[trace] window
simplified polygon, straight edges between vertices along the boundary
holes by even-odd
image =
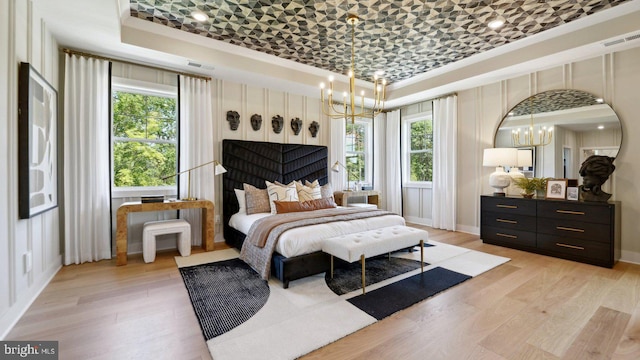
[[[176,177],[162,178],[175,173],[177,168],[178,131],[176,89],[172,86],[134,82],[130,80],[114,78],[112,96],[112,186],[116,189],[164,189],[176,187]]]
[[[404,122],[405,139],[406,139],[405,165],[406,177],[409,182],[431,182],[433,170],[433,129],[431,113],[423,113],[418,116],[414,116]]]
[[[347,178],[349,187],[352,188],[354,184],[359,182],[367,186],[372,186],[372,126],[373,124],[371,119],[357,119],[353,125],[349,120],[346,125],[345,152],[345,165],[347,168]]]

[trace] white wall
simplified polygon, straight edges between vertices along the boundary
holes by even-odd
[[[482,167],[482,150],[493,146],[493,136],[504,114],[513,106],[530,95],[547,90],[568,88],[582,90],[602,97],[616,112],[622,124],[623,143],[615,163],[616,169],[609,181],[614,200],[621,200],[622,236],[622,260],[640,263],[640,242],[636,240],[640,225],[636,220],[640,215],[640,194],[636,185],[640,175],[640,166],[635,155],[640,153],[640,142],[636,141],[640,134],[640,122],[635,120],[640,112],[640,104],[637,100],[637,89],[640,80],[640,47],[574,62],[479,87],[458,91],[459,140],[458,145],[458,218],[459,228],[478,234],[480,217],[479,196],[491,192],[487,181],[492,169]]]
[[[54,209],[26,220],[18,220],[18,115],[17,110],[18,68],[19,62],[29,62],[54,88],[59,89],[58,68],[59,61],[56,41],[51,35],[37,10],[33,8],[31,1],[17,0],[0,1],[0,75],[0,150],[0,202],[0,339],[4,338],[10,329],[59,269],[62,263],[59,232],[59,208]],[[31,272],[24,272],[24,255],[27,251],[32,253],[33,265]],[[58,151],[62,151],[59,143]],[[59,131],[63,128],[58,124]]]

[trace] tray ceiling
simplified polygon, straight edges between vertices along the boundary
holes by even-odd
[[[384,70],[390,82],[401,81],[440,67],[570,22],[629,1],[625,0],[600,0],[540,1],[536,0],[452,1],[385,0],[345,1],[336,0],[316,1],[246,0],[242,1],[212,0],[130,0],[131,16],[199,35],[337,73],[346,73],[350,61],[351,41],[350,26],[346,22],[347,14],[356,14],[361,20],[356,29],[356,75],[359,79],[370,80],[376,70]],[[498,16],[505,21],[505,25],[496,31],[486,25]],[[210,18],[203,22],[193,20],[191,13],[196,10],[206,13]]]

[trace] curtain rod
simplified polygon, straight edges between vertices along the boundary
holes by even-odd
[[[117,62],[125,64],[144,67],[156,70],[171,72],[176,74],[205,80],[210,81],[211,77],[195,74],[178,71],[170,69],[143,64],[133,62],[121,59],[106,57],[98,55],[77,51],[65,48],[63,48],[62,51],[68,54],[89,57],[113,62]]]

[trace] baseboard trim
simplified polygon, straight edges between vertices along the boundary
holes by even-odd
[[[9,333],[14,327],[41,293],[48,285],[62,267],[62,256],[60,255],[57,262],[48,270],[43,275],[41,282],[33,286],[22,296],[18,297],[18,301],[12,305],[9,309],[0,319],[0,340],[4,340]]]

